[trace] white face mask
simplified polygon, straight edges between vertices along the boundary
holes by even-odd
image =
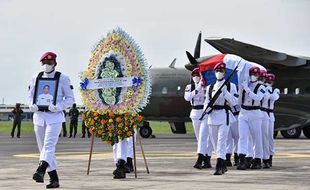
[[[54,66],[53,65],[45,64],[42,66],[44,72],[49,73],[53,71],[54,70]]]
[[[267,85],[265,86],[272,87],[272,84],[268,83],[265,84]]]
[[[195,83],[198,83],[200,81],[200,77],[196,76],[192,78]]]
[[[226,73],[219,72],[215,72],[215,75],[218,80],[220,80],[224,78],[225,74]]]
[[[256,82],[258,79],[259,78],[254,75],[251,75],[250,78],[251,83],[252,82]]]

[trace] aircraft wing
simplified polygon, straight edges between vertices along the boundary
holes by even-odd
[[[289,55],[285,53],[275,51],[266,49],[261,47],[245,43],[233,39],[225,38],[208,38],[204,40],[223,54],[234,54],[239,56],[249,61],[258,63],[268,68],[277,67],[297,67],[310,66],[310,57],[306,57]]]

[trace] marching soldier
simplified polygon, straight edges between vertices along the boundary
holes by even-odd
[[[263,87],[258,83],[258,79],[260,75],[260,69],[257,67],[252,67],[249,71],[250,78],[250,82],[246,81],[242,83],[240,91],[241,97],[239,93],[239,100],[241,103],[241,109],[239,115],[239,142],[238,146],[239,158],[239,164],[236,169],[242,170],[246,170],[246,162],[245,157],[248,152],[248,138],[252,138],[254,146],[254,159],[253,164],[251,168],[254,169],[261,169],[261,160],[263,155],[262,146],[262,136],[261,127],[263,115],[260,109],[260,102],[263,97],[265,92]]]
[[[237,98],[233,95],[237,93],[236,87],[233,83],[229,83],[223,87],[220,94],[215,102],[212,106],[208,116],[208,122],[210,133],[211,140],[214,150],[216,151],[217,159],[216,167],[214,175],[220,175],[224,174],[227,170],[225,161],[226,157],[226,148],[227,138],[230,126],[230,124],[236,121],[233,115],[229,109],[237,104]],[[216,79],[217,79],[215,83],[208,86],[207,85],[205,105],[206,107],[209,103],[209,102],[225,81],[226,65],[225,63],[218,63],[214,68]]]
[[[20,138],[21,124],[21,119],[22,121],[21,115],[23,112],[23,110],[21,108],[19,103],[16,103],[16,105],[14,109],[12,111],[13,115],[14,113],[14,118],[13,125],[11,133],[11,137],[14,138],[14,135],[16,127],[17,125],[17,138]]]
[[[43,68],[43,72],[41,72],[36,76],[32,78],[29,88],[28,101],[30,110],[34,112],[33,118],[34,128],[35,133],[38,146],[40,153],[39,165],[36,171],[33,176],[33,180],[39,183],[43,183],[46,170],[47,170],[50,177],[50,184],[47,185],[46,188],[59,188],[59,180],[56,169],[57,169],[57,166],[55,154],[55,149],[62,126],[62,124],[65,120],[63,110],[71,106],[74,101],[74,97],[71,84],[70,86],[70,79],[65,75],[55,71],[55,68],[57,64],[56,59],[56,54],[52,52],[47,52],[42,55],[40,60]],[[41,78],[54,78],[58,84],[56,103],[56,105],[51,104],[48,106],[48,110],[43,110],[39,109],[37,105],[33,103],[35,88],[39,88],[36,85],[36,81]]]
[[[263,98],[261,101],[261,111],[262,111],[264,116],[262,120],[262,127],[261,125],[262,131],[262,135],[263,161],[263,168],[270,168],[269,161],[268,163],[269,155],[269,141],[268,137],[269,129],[270,117],[268,111],[268,103],[270,95],[270,94],[267,89],[267,85],[265,85],[266,75],[267,77],[267,72],[262,70],[261,70],[260,74],[259,83],[263,85],[265,93]]]
[[[201,121],[198,119],[201,117],[203,110],[203,105],[205,97],[205,96],[200,75],[199,68],[196,68],[191,72],[193,83],[186,86],[185,91],[184,98],[185,100],[190,102],[192,106],[192,109],[190,115],[192,122],[196,139],[198,141],[199,136],[199,132]]]
[[[129,143],[127,139],[124,139],[113,145],[113,155],[114,161],[116,165],[116,169],[113,171],[114,179],[121,179],[126,178],[126,164],[128,152],[129,147]]]
[[[269,143],[269,157],[268,162],[270,167],[272,167],[272,158],[275,152],[274,143],[274,136],[273,138],[274,130],[274,125],[275,119],[273,111],[274,107],[274,103],[279,99],[280,95],[280,90],[277,88],[273,88],[274,83],[275,79],[275,75],[271,73],[268,73],[266,79],[267,79],[266,81],[267,89],[270,94],[268,102],[268,107],[267,111],[269,115],[270,119],[269,121],[269,125],[268,129],[269,129],[268,135]]]
[[[76,104],[74,103],[72,107],[69,111],[70,121],[70,133],[69,138],[73,137],[72,136],[72,132],[73,132],[73,136],[75,139],[77,132],[78,120],[79,112],[77,108],[76,109]]]

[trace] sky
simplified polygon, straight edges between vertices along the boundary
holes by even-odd
[[[189,1],[171,0],[109,0],[86,0],[82,1],[70,0],[0,0],[0,103],[11,104],[27,102],[27,87],[32,77],[42,70],[39,59],[44,52],[52,51],[58,54],[56,69],[69,76],[75,89],[74,93],[78,104],[82,103],[80,98],[78,73],[86,69],[90,53],[96,43],[110,31],[116,27],[120,27],[130,34],[140,46],[149,64],[154,68],[168,66],[174,58],[177,58],[176,67],[183,67],[188,62],[184,51],[193,52],[198,34],[201,30],[203,39],[210,37],[226,37],[253,44],[274,50],[296,55],[310,56],[310,1],[306,0],[218,0],[214,1],[208,0],[193,0]],[[201,56],[220,53],[203,41]]]

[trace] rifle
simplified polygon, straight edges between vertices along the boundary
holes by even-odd
[[[240,59],[238,63],[234,69],[231,73],[227,78],[225,81],[220,87],[212,98],[209,102],[207,106],[204,110],[199,120],[202,120],[207,113],[209,114],[213,109],[213,105],[219,96],[222,91],[222,88],[229,83],[233,75],[236,71],[242,59]]]

